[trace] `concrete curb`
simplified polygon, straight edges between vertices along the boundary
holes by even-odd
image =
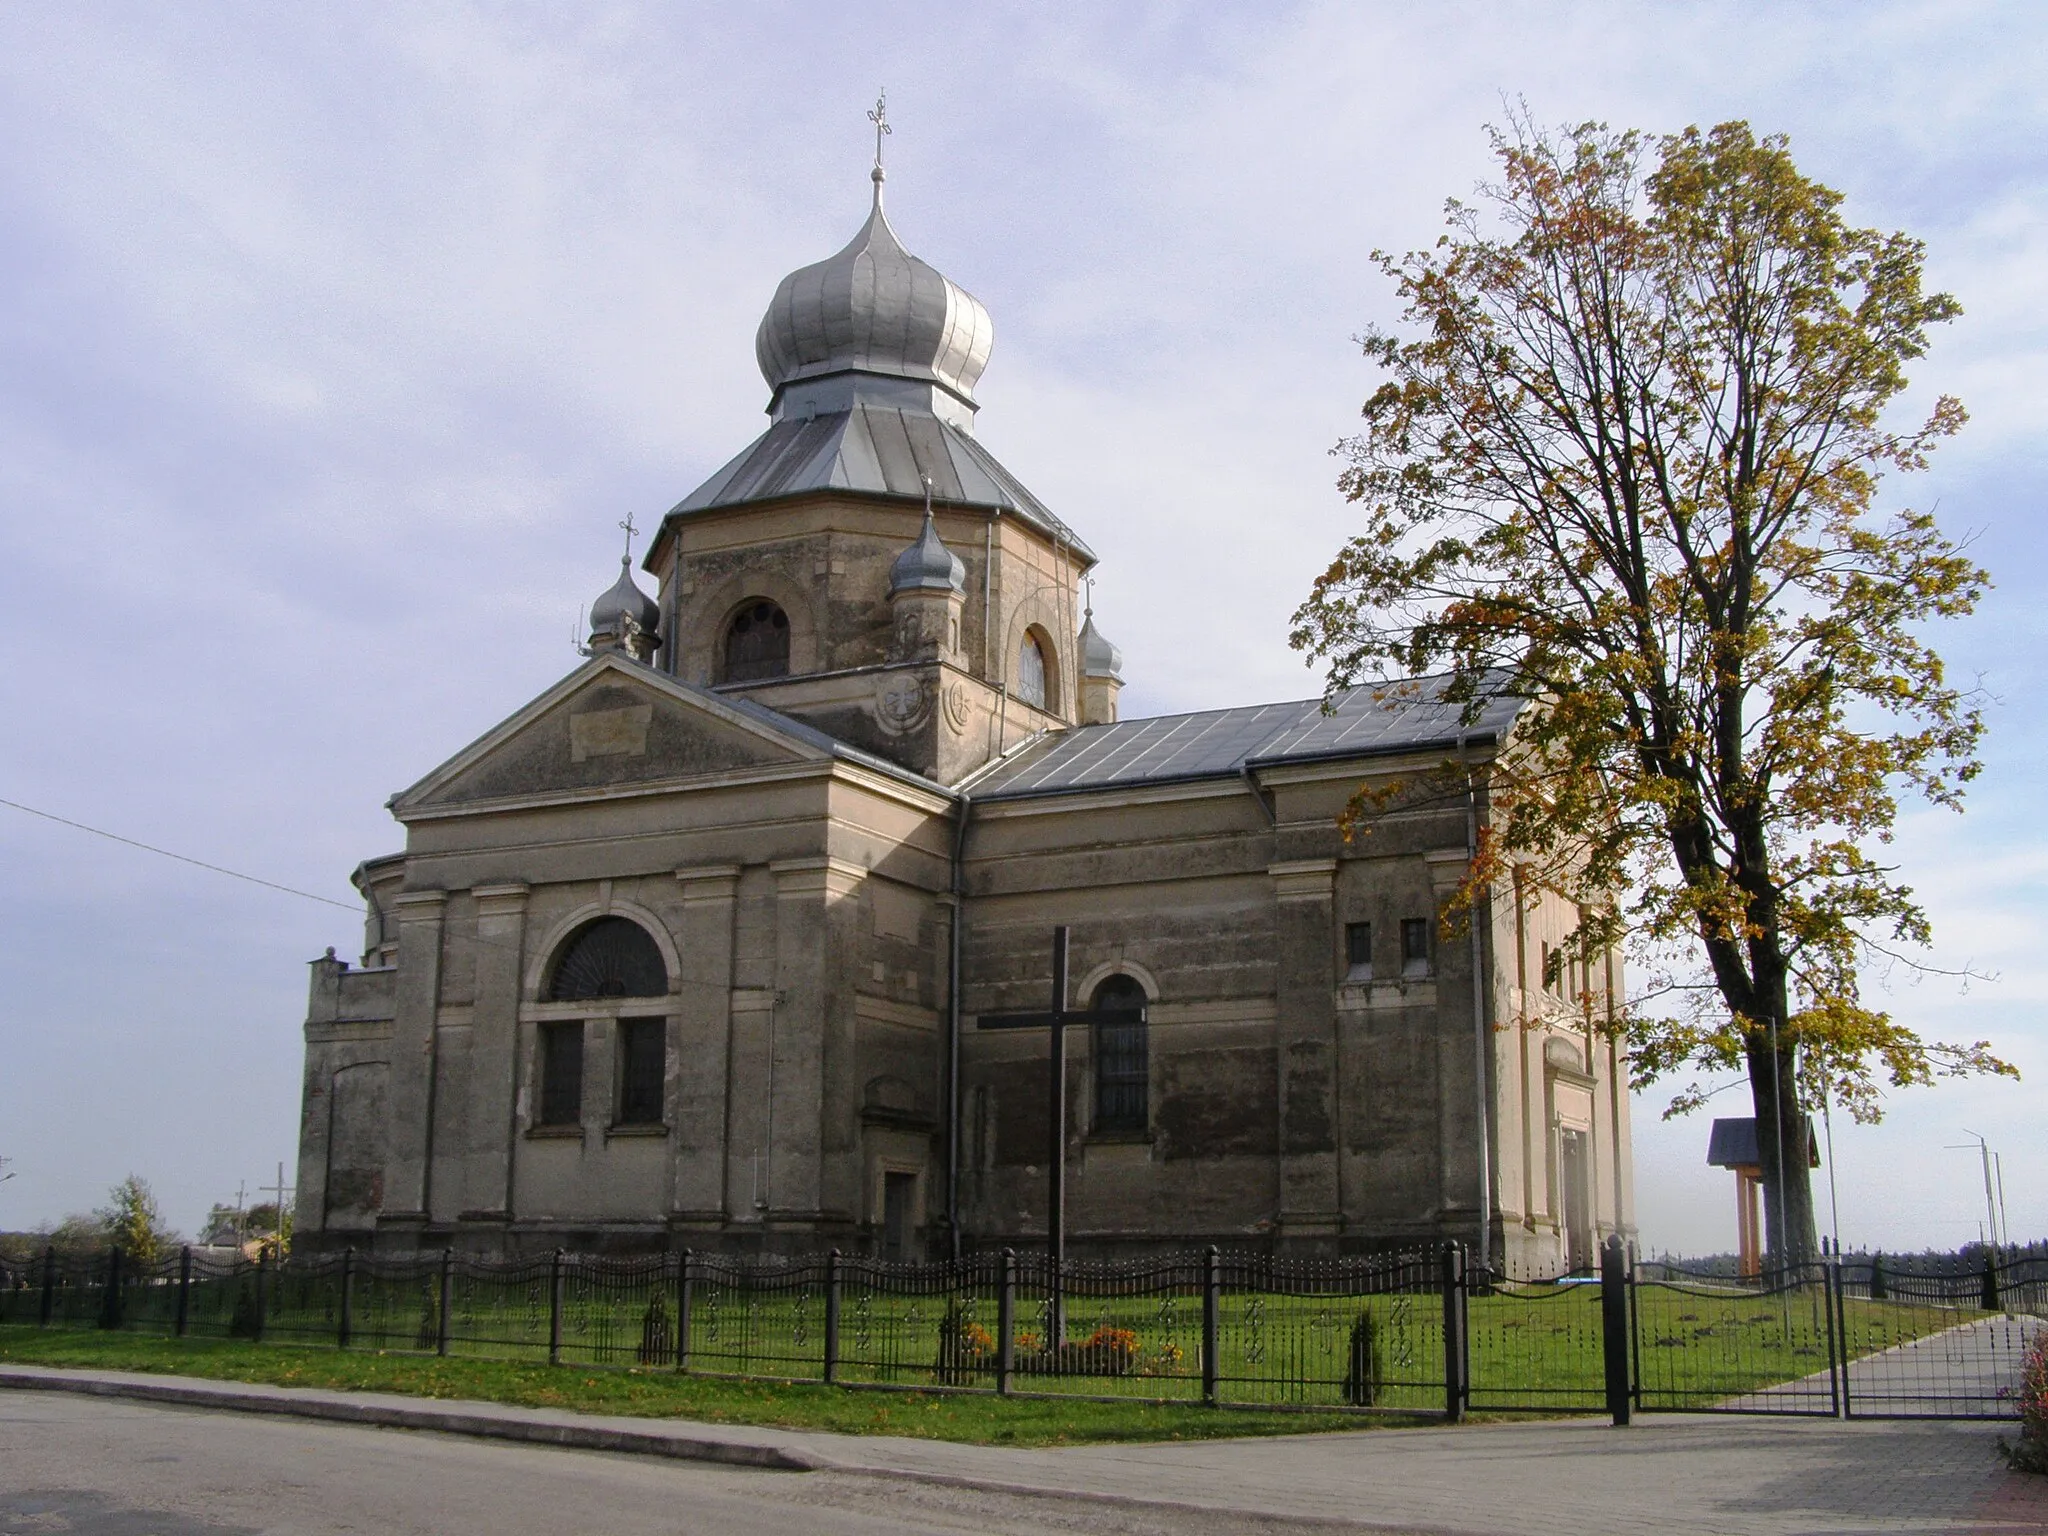
[[[626,1427],[616,1422],[478,1402],[443,1405],[428,1401],[398,1403],[385,1398],[189,1378],[154,1378],[106,1373],[85,1374],[37,1367],[0,1366],[0,1389],[58,1391],[192,1407],[446,1433],[559,1447],[647,1455],[782,1471],[837,1470],[839,1463],[794,1447],[763,1440],[725,1439],[673,1429]]]

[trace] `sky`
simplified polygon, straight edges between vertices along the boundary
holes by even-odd
[[[1850,1247],[1916,1248],[1975,1240],[1987,1216],[1973,1132],[1999,1152],[2011,1236],[2048,1238],[2048,843],[2038,805],[2048,781],[2048,551],[2037,536],[2047,458],[2048,10],[2026,3],[1025,4],[142,5],[0,7],[0,798],[345,904],[355,863],[401,846],[383,802],[571,668],[578,612],[613,579],[623,516],[647,526],[763,428],[751,335],[779,277],[840,247],[865,218],[875,91],[889,92],[889,213],[905,244],[984,300],[997,328],[977,434],[1098,552],[1096,619],[1126,655],[1125,716],[1313,696],[1321,681],[1285,643],[1289,615],[1352,526],[1331,453],[1374,382],[1353,338],[1399,317],[1370,253],[1423,247],[1489,168],[1485,129],[1519,99],[1537,119],[1668,130],[1738,118],[1789,136],[1800,168],[1844,193],[1848,217],[1926,240],[1929,277],[1965,306],[1914,370],[1908,408],[1959,394],[1974,418],[1925,474],[1884,487],[1884,506],[1934,507],[1995,576],[1980,613],[1938,636],[1952,667],[1989,697],[1986,768],[1964,813],[1913,811],[1889,851],[1931,910],[1939,975],[1873,975],[1873,994],[1931,1037],[1991,1041],[2026,1077],[1895,1094],[1880,1127],[1835,1123],[1820,1209]],[[177,863],[0,805],[0,1230],[59,1220],[136,1171],[185,1231],[295,1157],[306,960],[362,942],[349,911]],[[1635,1096],[1638,1210],[1647,1247],[1699,1254],[1733,1245],[1732,1183],[1704,1165],[1705,1118],[1663,1121],[1656,1087]]]

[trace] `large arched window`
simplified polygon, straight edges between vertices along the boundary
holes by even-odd
[[[722,678],[729,683],[787,676],[790,668],[790,634],[788,617],[780,607],[767,599],[753,599],[744,604],[729,622],[724,642]]]
[[[1018,661],[1018,680],[1017,696],[1021,702],[1042,709],[1047,708],[1048,670],[1047,658],[1042,642],[1034,632],[1027,631],[1020,646]]]
[[[652,937],[641,926],[621,916],[598,917],[578,930],[565,945],[553,969],[547,990],[548,1001],[573,1001],[621,997],[656,997],[668,994],[668,980],[664,960]]]
[[[1096,1135],[1141,1135],[1149,1127],[1149,1068],[1148,1025],[1145,1018],[1146,994],[1141,984],[1129,975],[1117,974],[1106,978],[1095,990],[1091,1006],[1095,1011],[1131,1014],[1128,1022],[1099,1022],[1093,1026],[1094,1044],[1095,1108],[1092,1130]]]

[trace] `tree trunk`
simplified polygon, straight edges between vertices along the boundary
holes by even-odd
[[[1750,1036],[1747,1064],[1756,1121],[1765,1205],[1765,1246],[1773,1267],[1810,1260],[1817,1248],[1807,1120],[1797,1101],[1797,1050],[1781,1023],[1774,1052],[1770,1034]]]

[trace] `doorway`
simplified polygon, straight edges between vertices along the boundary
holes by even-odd
[[[884,1174],[883,1203],[883,1258],[892,1262],[909,1262],[913,1256],[911,1251],[915,1219],[914,1201],[917,1182],[917,1174],[891,1171]]]
[[[1560,1130],[1560,1212],[1564,1229],[1567,1265],[1571,1271],[1590,1269],[1594,1262],[1590,1199],[1589,1139],[1585,1131],[1566,1128]]]

